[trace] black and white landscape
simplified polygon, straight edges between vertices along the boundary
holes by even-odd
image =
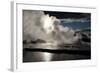
[[[36,62],[53,61],[59,61],[76,60],[80,60],[91,59],[91,15],[90,13],[86,13],[66,12],[46,11],[42,11],[28,10],[23,10],[23,62]]]

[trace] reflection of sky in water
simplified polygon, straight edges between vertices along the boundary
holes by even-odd
[[[66,27],[66,26],[71,28],[74,29],[79,29],[90,28],[91,26],[90,21],[85,19],[79,20],[81,19],[77,20],[73,20],[73,18],[71,22],[71,20],[69,21],[66,19],[62,20],[61,19],[61,24]]]

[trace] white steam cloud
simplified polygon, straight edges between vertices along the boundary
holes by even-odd
[[[75,31],[67,27],[63,27],[60,22],[60,20],[53,16],[49,16],[47,13],[47,15],[43,13],[45,12],[41,11],[38,11],[24,10],[23,13],[23,40],[31,41],[32,40],[41,39],[47,42],[48,43],[52,43],[59,44],[64,43],[68,44],[72,44],[78,41],[80,37],[77,33],[77,35],[73,35],[75,34]],[[71,21],[70,22],[72,21],[68,19],[67,21]]]

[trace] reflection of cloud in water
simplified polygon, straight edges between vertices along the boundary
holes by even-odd
[[[45,53],[42,53],[43,57],[43,60],[46,61],[51,61],[53,54],[47,52],[43,52]]]

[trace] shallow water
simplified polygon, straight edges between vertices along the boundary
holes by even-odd
[[[56,49],[54,50],[50,49],[36,48],[24,48],[23,53],[23,62],[38,62],[53,61],[62,61],[73,60],[77,60],[90,59],[91,57],[91,52],[90,48],[84,49],[84,50],[77,48],[68,48],[61,50],[63,49]]]

